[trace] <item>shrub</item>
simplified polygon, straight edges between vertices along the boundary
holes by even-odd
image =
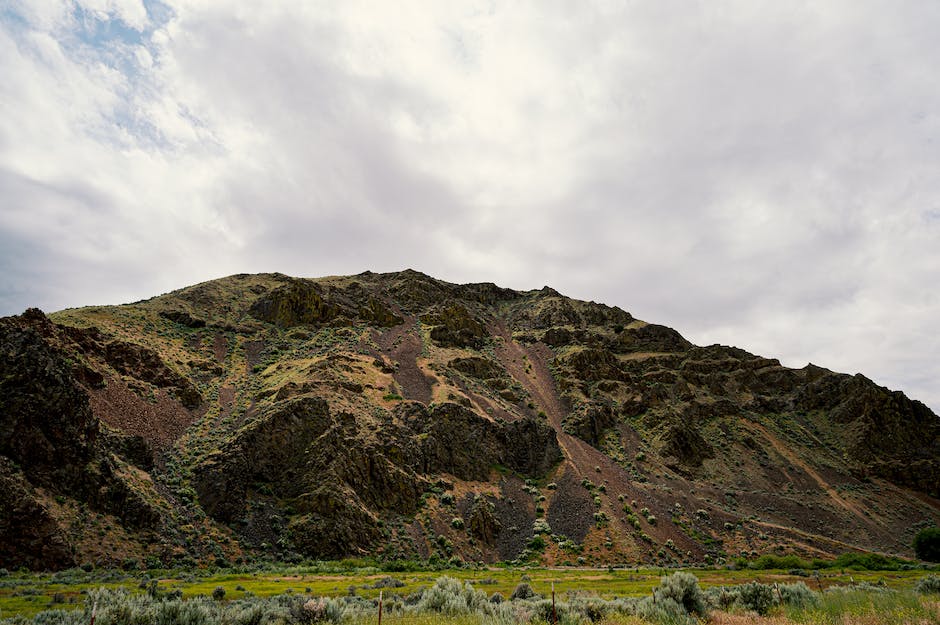
[[[738,603],[742,608],[753,611],[760,615],[766,615],[774,603],[774,595],[772,586],[754,582],[738,586]]]
[[[813,591],[803,582],[797,582],[790,584],[783,584],[778,586],[782,603],[788,606],[800,609],[810,608],[816,606],[819,602],[819,596]]]
[[[226,590],[222,586],[218,586],[213,590],[212,595],[213,599],[220,601],[224,599],[226,594]]]
[[[444,576],[437,579],[434,585],[423,593],[416,607],[421,611],[439,612],[451,616],[469,614],[476,612],[486,612],[485,607],[489,605],[487,596],[481,591],[474,590],[469,583],[463,584],[457,579]]]
[[[734,587],[712,587],[705,591],[706,598],[710,606],[726,611],[734,605],[738,603],[739,595],[738,589]]]
[[[810,564],[804,561],[795,555],[779,556],[771,554],[767,554],[761,556],[749,564],[750,568],[761,570],[774,569],[803,569],[810,568]]]
[[[138,569],[140,564],[138,558],[125,558],[121,564],[121,568],[126,571]]]
[[[509,600],[523,600],[532,598],[536,596],[536,594],[529,583],[523,582],[516,586],[511,595]]]
[[[921,594],[940,594],[940,576],[934,575],[931,574],[919,580],[915,586],[915,591]]]
[[[682,606],[672,599],[655,600],[651,597],[646,597],[635,604],[631,611],[643,620],[661,625],[697,625],[698,621],[686,611]]]
[[[372,586],[373,589],[388,588],[399,588],[405,586],[405,583],[398,579],[390,576],[385,576],[375,582]]]
[[[160,596],[160,592],[158,584],[159,580],[154,579],[150,580],[146,587],[147,594],[153,598],[157,598]]]
[[[232,621],[233,625],[261,625],[265,618],[267,613],[265,605],[260,603],[252,603],[244,606],[238,606],[237,610],[232,615]]]
[[[534,599],[517,604],[507,604],[513,606],[513,611],[509,613],[510,618],[509,623],[514,623],[520,625],[527,623],[534,625],[542,623],[549,624],[553,622],[553,615],[557,615],[557,624],[562,625],[585,625],[586,622],[590,622],[590,618],[580,607],[576,608],[565,602],[557,602],[553,610],[552,601],[543,599]]]
[[[327,615],[327,602],[322,598],[317,599],[311,599],[302,604],[302,608],[305,618],[303,619],[307,622],[318,622],[324,620]]]
[[[830,565],[837,568],[860,570],[898,570],[908,562],[896,557],[887,557],[881,554],[873,553],[844,553],[838,556],[834,562]]]
[[[660,584],[654,591],[657,602],[661,599],[673,601],[684,609],[688,614],[697,614],[703,617],[707,616],[707,608],[703,594],[694,575],[684,572],[677,572],[669,576],[663,577]]]
[[[920,559],[930,562],[940,562],[940,528],[936,527],[931,527],[920,530],[915,537],[913,545],[916,556]]]
[[[454,517],[451,522],[451,526],[455,529],[460,530],[464,528],[465,524],[463,519],[459,517]]]
[[[534,551],[541,551],[545,549],[547,545],[545,538],[541,535],[536,535],[531,538],[527,544],[528,548]]]

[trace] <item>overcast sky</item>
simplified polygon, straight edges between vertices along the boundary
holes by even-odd
[[[521,290],[549,285],[570,296],[617,305],[646,320],[671,325],[695,342],[732,344],[798,367],[810,362],[869,378],[940,407],[940,2],[800,1],[470,2],[252,2],[104,0],[0,0],[0,314],[132,301],[230,273],[274,271],[308,277],[413,268],[453,282],[489,281]]]

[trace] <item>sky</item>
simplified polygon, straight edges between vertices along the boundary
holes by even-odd
[[[569,296],[620,306],[641,319],[674,327],[695,343],[735,345],[795,367],[814,364],[866,377],[940,408],[940,2],[843,0],[777,2],[749,0],[422,2],[220,2],[213,0],[0,0],[0,314],[134,301],[231,273],[275,271],[305,277],[414,269],[451,282],[491,282],[521,290],[551,286]]]

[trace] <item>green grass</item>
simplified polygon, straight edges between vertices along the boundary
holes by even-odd
[[[786,610],[785,614],[791,621],[816,625],[841,625],[847,622],[857,621],[879,623],[937,623],[940,616],[936,607],[931,605],[922,597],[908,589],[900,592],[882,592],[866,590],[849,590],[824,593],[817,606],[811,608]]]

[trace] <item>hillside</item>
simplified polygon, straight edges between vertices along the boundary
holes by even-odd
[[[278,274],[235,275],[129,305],[66,310],[46,316],[36,309],[0,322],[0,567],[61,568],[81,564],[233,562],[262,555],[289,560],[305,557],[456,558],[468,561],[529,560],[550,564],[717,563],[736,556],[776,553],[825,556],[859,548],[911,556],[910,542],[919,525],[940,522],[940,419],[924,405],[858,376],[841,375],[813,365],[794,370],[731,346],[694,346],[670,328],[640,321],[621,309],[566,298],[549,288],[522,293],[488,284],[453,285],[409,271],[303,280]]]

